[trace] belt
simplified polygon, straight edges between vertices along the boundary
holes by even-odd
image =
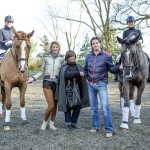
[[[44,79],[58,79],[58,76],[54,75],[46,75],[45,74]]]

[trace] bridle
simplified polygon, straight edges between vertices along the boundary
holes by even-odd
[[[21,58],[15,57],[12,51],[12,50],[11,48],[11,53],[13,58],[16,63],[16,67],[18,67],[18,62],[25,61],[27,62],[27,67],[28,65],[28,58]],[[27,38],[14,38],[14,41],[22,40],[23,41],[29,41],[31,39]]]
[[[142,53],[139,55],[137,54],[136,45],[133,50],[134,52],[135,50],[135,54],[133,55],[135,55],[135,59],[133,64],[123,64],[124,69],[125,68],[130,68],[128,67],[132,68],[132,71],[136,69],[138,65],[139,60],[140,61]],[[131,49],[129,49],[130,51],[131,53]]]

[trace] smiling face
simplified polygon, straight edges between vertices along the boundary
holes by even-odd
[[[52,52],[57,54],[58,53],[60,49],[58,45],[57,44],[53,44],[51,48],[51,50]]]
[[[74,56],[70,56],[72,57],[69,57],[67,61],[70,63],[74,63],[76,59],[76,57]]]
[[[135,26],[135,22],[133,21],[129,22],[128,21],[128,26],[129,28],[133,28]]]
[[[93,50],[96,51],[100,50],[100,46],[101,46],[100,42],[96,39],[92,40],[92,44],[91,42]]]
[[[11,21],[5,21],[5,25],[9,28],[11,28],[13,26],[13,22]]]

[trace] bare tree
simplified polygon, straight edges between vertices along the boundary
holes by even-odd
[[[119,25],[119,27],[117,26],[116,30],[122,30],[124,29],[126,24],[125,20],[127,17],[127,16],[131,15],[135,16],[136,20],[136,24],[138,25],[142,24],[144,29],[145,28],[146,28],[150,26],[150,1],[148,0],[142,0],[144,1],[138,0],[127,0],[129,1],[125,0],[122,0],[119,2],[111,4],[113,5],[114,14],[111,19],[113,19],[111,20]]]
[[[86,17],[87,16],[89,17],[89,21],[88,25],[87,22],[83,21],[81,22],[83,23],[89,27],[93,32],[95,36],[99,36],[103,37],[103,41],[106,49],[108,50],[106,51],[111,51],[112,46],[113,46],[111,41],[112,37],[112,33],[111,30],[113,26],[112,25],[110,21],[110,17],[111,9],[112,0],[72,0],[78,2],[83,8],[86,13]]]
[[[62,38],[60,37],[65,37],[68,49],[76,50],[75,49],[77,37],[79,33],[81,25],[81,23],[80,22],[76,23],[71,20],[64,19],[64,17],[57,17],[61,14],[62,16],[66,16],[66,18],[70,18],[70,15],[72,18],[74,14],[75,17],[75,12],[72,12],[68,9],[70,9],[70,4],[68,0],[65,1],[67,2],[60,6],[60,7],[54,3],[56,2],[51,0],[46,0],[46,4],[45,15],[44,22],[40,21],[43,25],[53,40],[59,40]],[[81,18],[82,11],[81,10],[83,9],[79,9],[78,14],[79,18]]]

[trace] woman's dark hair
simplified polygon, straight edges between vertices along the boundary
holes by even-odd
[[[90,45],[92,46],[92,41],[94,40],[98,40],[100,44],[101,42],[101,41],[99,37],[92,37],[90,41]]]
[[[76,58],[76,55],[74,51],[72,50],[68,50],[65,55],[65,61],[69,59],[67,58],[74,57]]]

